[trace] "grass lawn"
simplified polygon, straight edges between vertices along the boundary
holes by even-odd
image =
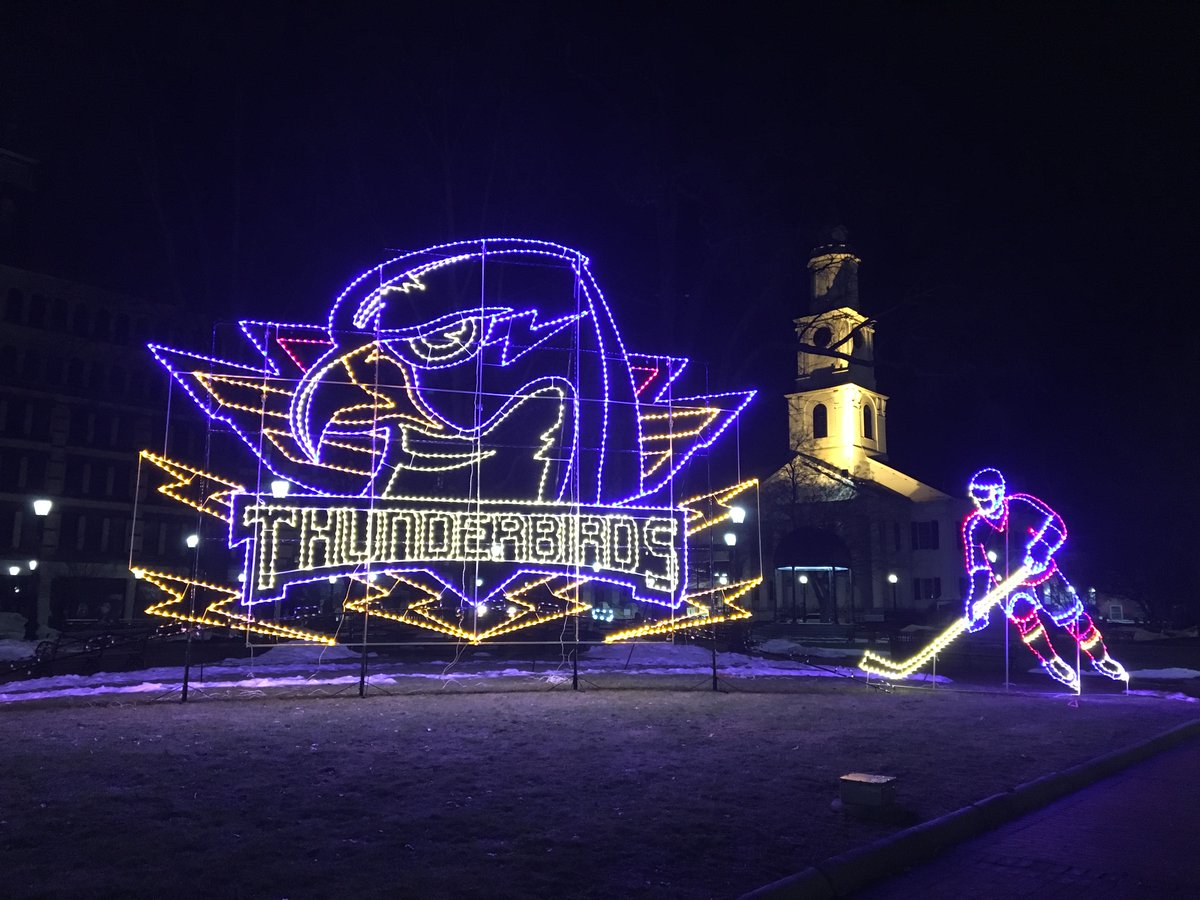
[[[7,897],[349,897],[731,897],[904,827],[859,820],[831,808],[840,775],[857,771],[898,776],[898,802],[909,822],[928,819],[1057,769],[1133,743],[1198,716],[1196,703],[1150,696],[1087,695],[1075,706],[1065,696],[920,689],[885,693],[835,679],[773,679],[736,683],[730,692],[679,689],[683,681],[643,679],[602,690],[430,691],[375,696],[196,698],[194,702],[37,702],[0,709],[0,860]]]

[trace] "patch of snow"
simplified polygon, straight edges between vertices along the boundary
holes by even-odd
[[[349,685],[358,683],[361,656],[345,645],[330,647],[294,644],[276,646],[253,657],[234,658],[192,667],[189,683],[194,690],[239,688],[244,689]],[[184,669],[177,666],[134,671],[46,677],[0,683],[0,703],[69,697],[98,697],[124,694],[169,693],[181,689]],[[454,666],[448,662],[409,663],[375,658],[367,679],[371,685],[401,685],[418,680],[461,683],[508,678],[530,678],[549,683],[565,683],[573,673],[566,653],[557,665],[477,658],[479,654]],[[586,646],[579,659],[579,675],[628,674],[705,676],[712,672],[712,651],[696,644],[645,643]],[[864,677],[854,664],[805,662],[799,659],[766,659],[746,653],[717,653],[717,672],[720,676],[740,678],[788,677],[823,678]],[[812,648],[786,640],[767,641],[762,648],[787,647],[785,651],[808,657],[830,656],[857,657],[857,649]],[[1183,680],[1200,677],[1200,670],[1178,668],[1133,671],[1132,679]],[[922,671],[898,683],[913,684],[950,683],[950,679]],[[14,642],[28,648],[28,642]]]
[[[1200,677],[1200,671],[1187,668],[1167,668],[1165,669],[1153,669],[1137,670],[1130,672],[1131,679],[1143,678],[1159,680],[1185,680]]]
[[[852,657],[856,658],[862,654],[862,649],[856,648],[815,647],[805,645],[788,638],[775,638],[763,642],[758,645],[758,650],[765,653],[811,657],[842,658]]]
[[[13,661],[33,657],[37,643],[17,639],[0,639],[0,661]]]

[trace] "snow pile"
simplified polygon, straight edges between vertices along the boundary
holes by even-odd
[[[8,637],[0,638],[0,662],[22,660],[33,656],[36,645],[35,643]]]
[[[785,655],[799,658],[810,657],[841,658],[852,658],[856,659],[861,656],[862,650],[858,648],[812,647],[787,638],[775,638],[759,643],[757,648],[760,652],[776,655]]]
[[[284,644],[244,657],[192,666],[188,681],[193,689],[243,689],[256,690],[357,685],[360,675],[362,656],[349,646]],[[418,682],[464,683],[495,679],[529,678],[558,684],[573,676],[569,645],[564,645],[561,659],[556,662],[499,659],[477,650],[462,658],[423,662],[368,654],[368,681],[375,686],[402,685]],[[705,678],[713,671],[713,651],[696,644],[645,643],[581,646],[578,667],[580,676],[617,675],[685,675]],[[856,665],[860,651],[850,648],[812,648],[783,638],[764,642],[760,650],[792,659],[770,659],[743,653],[716,653],[717,674],[723,678],[806,677],[832,678],[863,677]],[[92,675],[62,675],[0,683],[0,703],[50,698],[177,692],[182,687],[183,668],[175,666],[128,672],[103,672]],[[1185,680],[1200,677],[1200,672],[1190,667],[1131,671],[1134,686],[1139,681]],[[18,659],[32,652],[31,642],[0,640],[0,653],[16,653]],[[916,672],[906,683],[948,683],[949,678]]]
[[[0,645],[7,644],[11,642],[21,643],[25,633],[26,617],[14,612],[0,612]],[[22,658],[20,657],[0,657],[0,659],[11,658]]]

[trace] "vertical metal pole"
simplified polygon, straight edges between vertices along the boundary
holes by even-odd
[[[572,677],[573,690],[579,690],[578,666],[579,646],[579,618],[577,614],[575,617],[574,640],[574,645],[572,653],[573,676]]]
[[[712,682],[712,688],[714,692],[718,692],[717,659],[716,643],[717,637],[717,627],[714,623],[712,633],[711,658]]]
[[[181,702],[187,702],[189,689],[192,641],[194,629],[193,623],[189,622],[185,647],[185,654],[183,678],[181,690]],[[196,587],[193,583],[190,587],[190,616],[194,616],[195,606],[195,593]]]
[[[363,615],[363,629],[361,645],[361,660],[359,689],[358,693],[360,698],[365,698],[366,691],[367,661],[367,645],[368,615],[366,603],[364,604]]]

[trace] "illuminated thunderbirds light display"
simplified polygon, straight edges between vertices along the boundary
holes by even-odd
[[[135,571],[166,594],[149,612],[183,621],[243,628],[252,634],[335,643],[336,636],[309,623],[307,593],[338,584],[340,609],[476,642],[590,610],[601,591],[638,608],[637,624],[614,622],[608,641],[669,632],[749,616],[739,601],[762,577],[714,572],[711,529],[755,502],[756,482],[747,481],[683,498],[676,487],[690,460],[727,432],[754,393],[677,394],[688,360],[628,351],[584,255],[558,244],[531,240],[489,239],[436,246],[390,260],[360,276],[337,298],[325,324],[241,321],[245,352],[232,360],[151,344],[152,354],[220,429],[232,432],[258,469],[257,488],[242,484],[218,461],[219,474],[147,451],[141,457],[167,475],[158,491],[226,524],[229,547],[243,556],[244,569],[234,587],[135,566]]]

